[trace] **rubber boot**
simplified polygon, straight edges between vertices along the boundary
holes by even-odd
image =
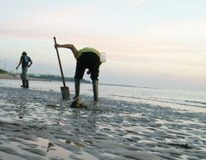
[[[79,79],[75,79],[75,95],[73,99],[75,99],[79,97],[80,89],[80,80]]]
[[[25,80],[25,88],[29,88],[29,81],[27,80]]]
[[[93,80],[92,83],[93,87],[93,91],[94,99],[95,102],[98,101],[98,80]]]
[[[26,87],[25,82],[26,81],[22,79],[22,83],[21,87],[24,88]]]

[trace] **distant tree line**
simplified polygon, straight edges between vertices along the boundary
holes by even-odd
[[[8,72],[2,69],[0,69],[0,74],[4,74],[8,73]]]
[[[62,80],[61,76],[57,75],[43,74],[28,74],[30,78],[33,78],[46,80],[50,81],[53,80],[58,81],[62,81]],[[17,77],[18,74],[11,72],[7,72],[7,71],[0,68],[0,74],[8,74],[12,76]],[[73,82],[74,80],[74,78],[70,77],[65,77],[65,81],[69,81]],[[82,82],[85,83],[91,83],[90,81],[82,79]]]
[[[47,80],[51,80],[62,81],[62,77],[57,75],[43,74],[29,74],[29,77],[34,78],[42,79]],[[69,81],[73,82],[74,80],[74,78],[70,77],[65,77],[65,81]],[[82,82],[85,83],[92,83],[90,81],[82,79]]]

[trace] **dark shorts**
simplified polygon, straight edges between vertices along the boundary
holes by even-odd
[[[81,53],[83,54],[78,58],[76,66],[75,79],[82,79],[85,71],[85,69],[90,69],[88,70],[92,73],[91,74],[90,78],[93,80],[98,80],[99,72],[100,63],[100,59],[99,56],[92,52],[83,52],[85,53]]]

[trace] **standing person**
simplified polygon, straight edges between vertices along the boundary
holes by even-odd
[[[25,52],[23,52],[18,65],[17,64],[16,71],[21,64],[22,66],[22,72],[21,77],[22,81],[22,85],[21,87],[25,88],[29,88],[29,84],[27,72],[28,72],[28,69],[32,64],[33,63],[30,57],[26,55],[28,54]]]
[[[56,44],[55,47],[58,48],[64,48],[71,49],[76,60],[77,60],[76,64],[75,79],[75,97],[73,98],[78,98],[80,93],[80,81],[83,77],[85,70],[85,69],[89,69],[88,74],[91,74],[90,77],[92,81],[93,91],[93,95],[94,101],[98,101],[98,84],[99,68],[101,63],[100,61],[101,53],[95,49],[93,48],[89,48],[87,47],[80,50],[77,50],[75,46],[72,44],[65,44],[59,45],[61,44]]]

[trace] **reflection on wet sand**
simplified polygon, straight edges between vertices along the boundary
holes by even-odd
[[[30,159],[34,160],[55,159],[79,159],[96,160],[107,159],[112,160],[116,159],[127,160],[135,159],[142,160],[150,160],[173,159],[175,160],[194,157],[197,159],[204,159],[206,156],[206,141],[204,125],[205,123],[205,113],[188,112],[184,112],[171,108],[143,103],[138,103],[122,100],[116,100],[109,98],[103,98],[97,104],[92,101],[86,101],[87,97],[83,97],[79,103],[84,107],[71,108],[73,101],[63,101],[60,94],[56,92],[18,89],[4,87],[0,87],[0,159],[16,159],[21,160]]]

